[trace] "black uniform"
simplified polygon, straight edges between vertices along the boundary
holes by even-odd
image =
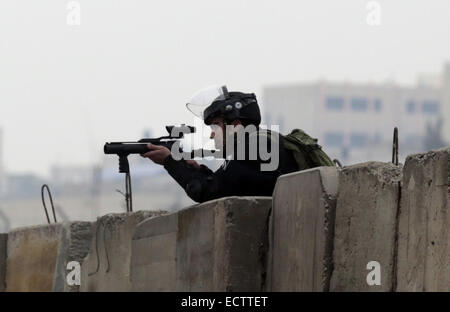
[[[225,160],[224,164],[216,171],[214,172],[202,164],[200,169],[190,167],[184,160],[176,161],[170,156],[164,161],[164,167],[168,172],[186,192],[189,197],[197,202],[202,202],[223,197],[232,196],[272,196],[274,188],[277,179],[280,175],[299,170],[297,164],[290,150],[286,150],[283,146],[282,136],[277,140],[279,149],[279,162],[278,169],[273,171],[261,171],[261,163],[269,163],[258,158],[257,160],[248,160],[248,153],[244,160]]]

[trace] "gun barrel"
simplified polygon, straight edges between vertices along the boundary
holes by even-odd
[[[149,150],[146,143],[124,143],[120,142],[114,143],[105,143],[104,148],[104,153],[107,154],[142,154],[148,152]]]
[[[113,142],[105,143],[104,148],[104,153],[107,154],[127,155],[132,154],[142,154],[148,152],[149,150],[147,146],[148,143],[152,143],[152,144],[166,147],[170,150],[177,141],[173,140],[162,141],[158,139],[143,139],[137,142]]]

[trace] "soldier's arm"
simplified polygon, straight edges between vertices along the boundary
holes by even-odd
[[[172,178],[187,192],[190,182],[195,179],[205,179],[213,174],[213,171],[204,165],[202,165],[198,168],[191,166],[184,160],[174,160],[170,154],[164,161],[163,165],[164,167]]]
[[[170,155],[164,162],[164,167],[172,178],[185,190],[187,195],[193,200],[197,202],[202,202],[221,197],[223,183],[220,174],[214,172],[204,165],[200,165],[200,168],[191,167],[185,160],[174,160]]]
[[[248,196],[252,195],[271,196],[272,191],[278,175],[274,172],[261,172],[259,169],[259,162],[253,161],[247,161],[243,162],[237,161],[231,161],[226,169],[220,168],[215,173],[202,164],[201,169],[196,169],[189,167],[185,161],[175,161],[172,157],[168,157],[164,163],[164,167],[168,172],[186,192],[189,197],[197,202],[204,202],[210,200],[228,196]]]

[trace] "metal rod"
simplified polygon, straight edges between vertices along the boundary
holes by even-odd
[[[398,141],[398,129],[396,126],[394,129],[393,139],[392,154],[392,163],[396,165],[398,165],[399,144]]]
[[[131,177],[129,172],[127,172],[125,176],[125,189],[126,187],[125,193],[126,191],[125,196],[126,202],[127,212],[131,212],[133,211],[132,206],[132,196],[131,181]]]
[[[50,190],[47,184],[43,184],[41,188],[41,197],[48,223],[49,225],[51,222],[48,213],[47,208],[45,202],[44,193],[44,189],[46,189],[49,197],[52,209],[52,210],[54,221],[56,224],[57,222],[54,205],[53,202]]]

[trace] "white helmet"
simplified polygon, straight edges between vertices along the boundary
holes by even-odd
[[[225,98],[226,93],[227,91],[226,86],[213,85],[203,89],[199,91],[194,94],[186,105],[187,109],[197,116],[203,119],[203,113],[205,109],[209,106],[216,100],[221,98]]]

